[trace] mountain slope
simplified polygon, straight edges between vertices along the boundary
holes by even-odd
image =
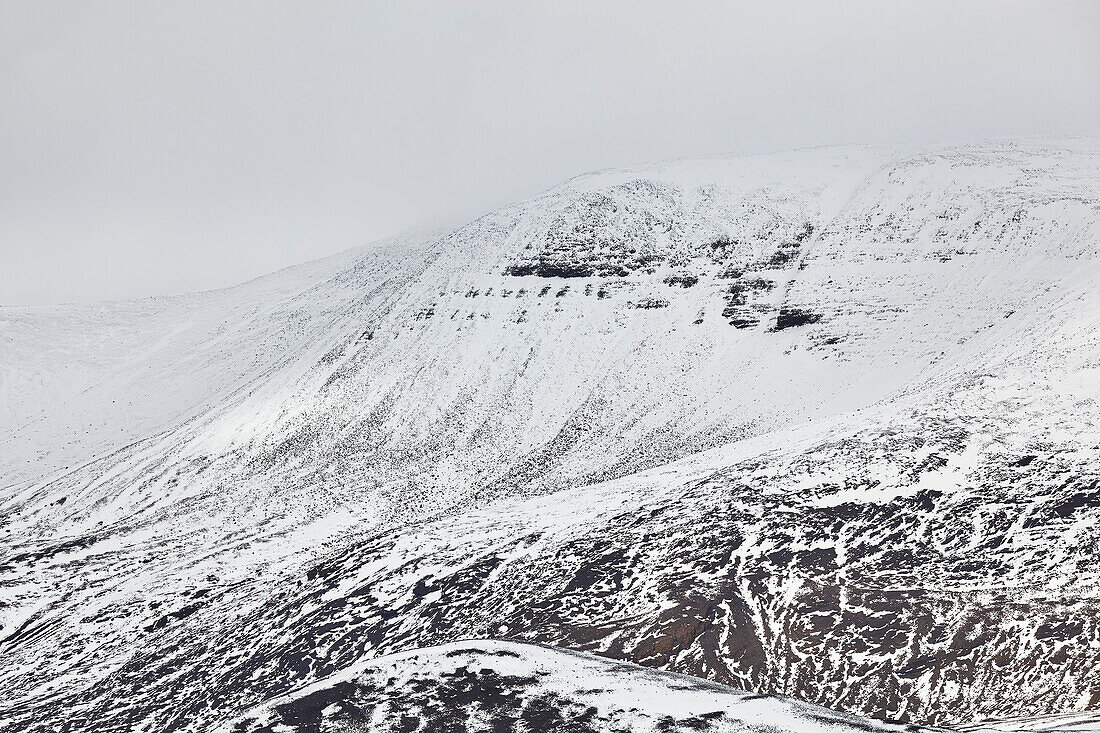
[[[0,679],[12,693],[0,716],[18,729],[195,730],[369,657],[474,636],[505,636],[582,650],[867,715],[925,723],[1081,710],[1099,705],[1097,601],[1100,320],[1100,156],[1094,143],[1085,141],[906,151],[867,148],[678,163],[588,175],[444,235],[339,256],[217,293],[103,306],[0,310],[3,428],[0,514],[9,549],[0,566],[0,647],[9,660]]]

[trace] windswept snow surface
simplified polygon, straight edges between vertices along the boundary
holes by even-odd
[[[472,637],[503,637],[581,651],[878,718],[934,725],[1100,708],[1100,144],[1074,139],[922,149],[848,148],[674,163],[590,174],[449,232],[415,236],[282,271],[230,290],[96,306],[0,308],[0,731],[205,731],[256,705],[380,656]]]
[[[960,728],[966,733],[1100,733],[1100,713],[1088,713],[1040,716],[1027,718],[1016,718],[986,721]]]

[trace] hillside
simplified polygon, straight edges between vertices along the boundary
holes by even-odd
[[[0,309],[0,638],[1,730],[206,730],[262,703],[380,656],[470,638],[499,637],[571,649],[872,717],[927,725],[1083,711],[1100,707],[1100,203],[1100,146],[1089,140],[919,149],[844,148],[663,164],[589,174],[456,229],[356,250],[213,293],[99,305]]]
[[[695,679],[551,648],[487,640],[474,640],[377,658],[247,712],[221,730],[239,733],[347,730],[362,726],[389,731],[424,729],[431,730],[568,730],[577,733],[630,730],[638,733],[708,731],[798,732],[879,731],[914,731],[911,727],[870,722],[792,700],[743,692]]]

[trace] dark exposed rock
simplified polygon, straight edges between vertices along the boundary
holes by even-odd
[[[821,314],[811,312],[801,308],[785,306],[778,313],[774,330],[779,331],[789,328],[812,324],[819,322],[822,318]]]

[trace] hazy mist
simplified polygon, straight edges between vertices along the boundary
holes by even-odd
[[[0,0],[0,304],[25,304],[122,298],[218,287],[399,232],[428,220],[469,218],[590,169],[668,158],[831,144],[1097,133],[1100,122],[1100,2],[607,3],[61,2]]]

